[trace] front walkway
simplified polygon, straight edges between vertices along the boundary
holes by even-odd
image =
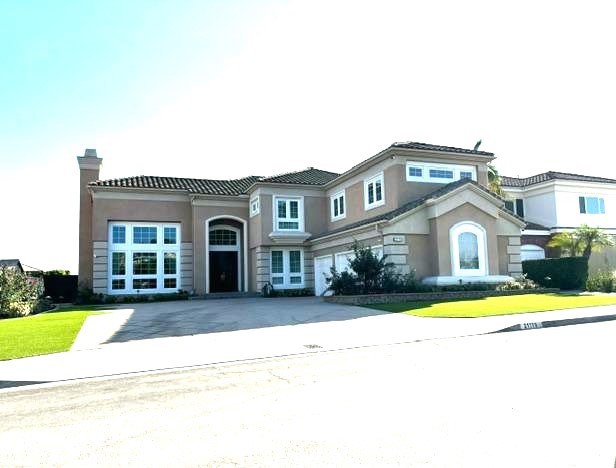
[[[387,345],[429,339],[454,337],[492,332],[520,323],[615,314],[616,306],[610,306],[470,319],[450,319],[424,318],[357,307],[324,303],[318,298],[243,298],[222,300],[188,301],[133,305],[129,308],[115,310],[108,314],[89,317],[71,352],[54,354],[0,362],[0,388],[26,384],[55,382],[81,378],[115,376],[133,372],[152,371],[229,362],[370,346]]]

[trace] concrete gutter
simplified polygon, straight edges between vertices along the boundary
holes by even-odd
[[[611,314],[609,315],[603,315],[587,317],[581,317],[568,319],[552,320],[536,322],[530,322],[522,323],[507,327],[503,329],[491,332],[489,333],[499,333],[517,331],[565,326],[611,321],[616,320],[616,314]]]

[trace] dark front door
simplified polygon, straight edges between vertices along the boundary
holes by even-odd
[[[219,252],[209,252],[209,259],[210,287],[210,292],[238,292],[238,252],[231,252],[221,251]]]

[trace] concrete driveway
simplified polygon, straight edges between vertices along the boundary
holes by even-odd
[[[364,317],[383,315],[387,313],[372,309],[327,303],[316,297],[302,297],[298,298],[249,298],[183,301],[135,304],[117,309],[109,313],[88,318],[72,350],[90,348],[95,345],[127,342],[137,340],[195,335],[315,323],[352,320]]]

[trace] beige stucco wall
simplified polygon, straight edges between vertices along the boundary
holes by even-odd
[[[486,238],[488,259],[487,266],[489,275],[497,274],[499,270],[497,233],[496,228],[496,219],[469,203],[466,203],[450,211],[437,218],[431,219],[431,227],[435,227],[431,234],[432,240],[431,245],[435,250],[437,261],[436,265],[437,269],[437,275],[444,276],[448,276],[452,275],[450,242],[449,230],[456,224],[462,221],[472,221],[482,226],[486,232]]]
[[[79,201],[80,205],[79,212],[79,238],[78,277],[79,285],[88,288],[92,288],[93,284],[93,270],[92,217],[93,209],[91,196],[87,188],[88,183],[92,182],[98,179],[99,175],[99,170],[85,169],[80,169],[80,178]]]
[[[261,245],[266,246],[276,245],[269,236],[274,229],[273,218],[273,199],[274,195],[268,194],[260,194],[260,214],[252,217],[249,222],[251,234],[249,238],[249,245],[251,249]],[[304,210],[304,231],[316,235],[324,232],[327,228],[327,201],[325,196],[303,196]]]
[[[125,221],[138,222],[142,221],[159,222],[170,222],[181,223],[181,232],[182,242],[191,242],[193,237],[192,226],[192,216],[191,207],[188,201],[183,202],[175,201],[143,200],[101,199],[94,196],[93,207],[95,215],[93,221],[93,241],[107,241],[108,231],[108,222],[113,221]]]
[[[506,275],[509,273],[507,268],[509,259],[507,254],[508,240],[508,236],[497,236],[498,252],[499,252],[498,259],[498,263],[499,267],[498,274],[502,275]]]
[[[411,269],[415,271],[415,277],[418,279],[428,276],[432,276],[436,275],[436,271],[434,263],[435,256],[431,248],[431,238],[429,235],[415,234],[406,235],[407,242],[409,247],[409,265]]]
[[[483,185],[487,185],[487,164],[483,162],[458,160],[417,155],[416,157],[397,158],[383,161],[376,165],[359,173],[347,182],[343,182],[327,190],[327,210],[328,222],[327,229],[331,230],[346,226],[358,221],[376,216],[393,210],[409,202],[420,198],[440,188],[446,184],[406,181],[406,161],[430,161],[442,164],[466,165],[474,167],[477,172],[478,182]],[[368,210],[364,207],[364,181],[383,171],[385,205]],[[331,221],[331,209],[329,195],[345,189],[346,201],[346,216],[343,220]]]

